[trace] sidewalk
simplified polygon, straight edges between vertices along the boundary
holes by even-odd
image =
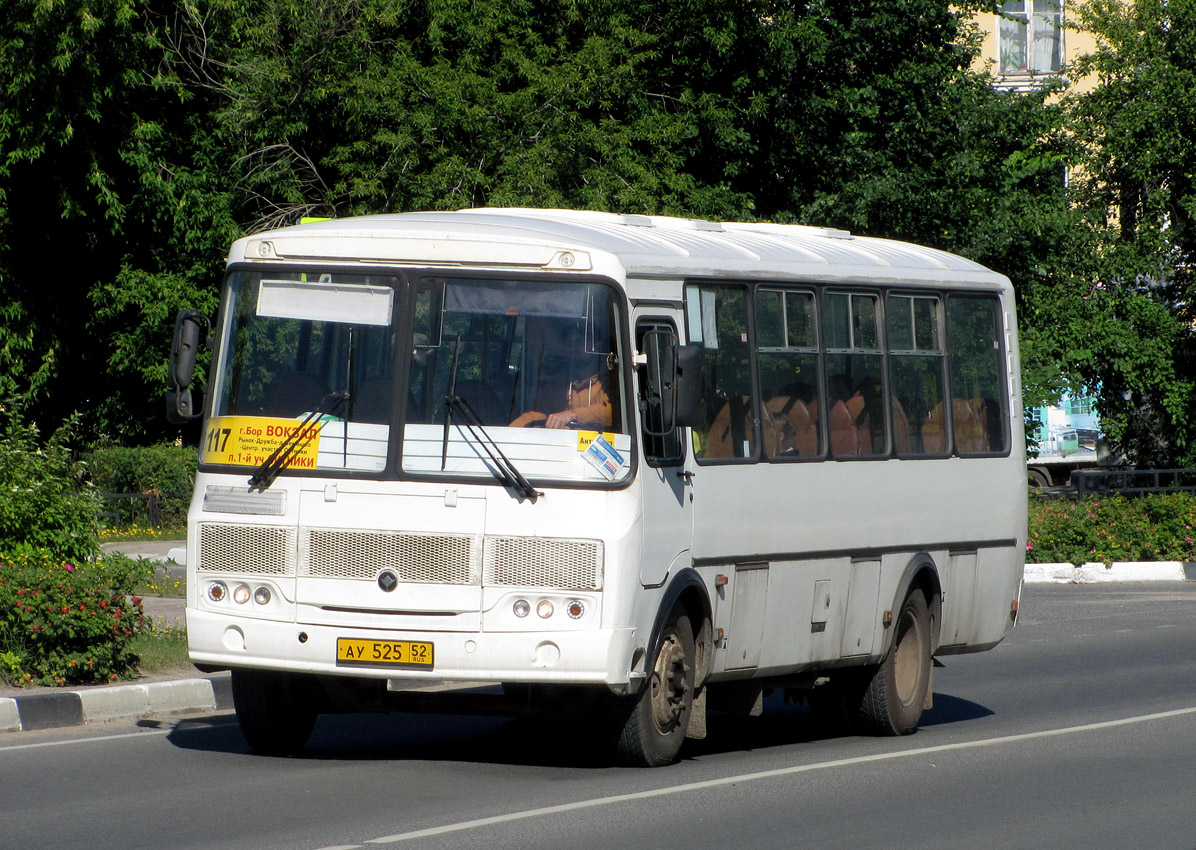
[[[23,689],[0,686],[0,733],[78,725],[92,722],[139,719],[162,714],[207,711],[227,711],[232,709],[230,674],[200,675],[191,670],[149,676],[130,684],[88,686],[74,689],[44,688]],[[1196,581],[1196,564],[1176,562],[1098,564],[1026,564],[1024,581],[1028,583],[1074,583],[1163,581]],[[172,556],[181,562],[183,555],[176,551],[185,546],[185,541],[144,541],[103,544],[105,552],[119,551],[134,557],[150,559],[182,574],[183,570],[168,563]],[[181,598],[144,597],[143,608],[161,627],[185,625],[185,600]]]

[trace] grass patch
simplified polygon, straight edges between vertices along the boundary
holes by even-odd
[[[98,536],[101,543],[158,540],[182,540],[186,538],[186,527],[185,521],[181,524],[164,525],[158,528],[140,526],[136,524],[124,525],[117,527],[100,529]]]
[[[154,566],[152,573],[143,581],[138,583],[135,593],[141,596],[152,596],[174,598],[183,598],[186,594],[185,578],[181,568],[176,567],[172,570],[159,564]]]
[[[130,649],[139,657],[138,668],[141,672],[154,674],[193,669],[188,654],[186,629],[180,625],[176,627],[153,628],[140,632],[133,638]]]

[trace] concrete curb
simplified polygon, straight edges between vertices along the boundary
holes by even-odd
[[[0,733],[64,727],[103,721],[136,719],[181,712],[228,710],[232,709],[231,680],[227,675],[202,678],[171,680],[141,684],[119,685],[5,698],[0,698]]]
[[[1081,583],[1157,581],[1196,581],[1196,562],[1167,562],[1115,562],[1108,565],[1098,562],[1077,565],[1060,563],[1025,564],[1024,581],[1028,583]]]

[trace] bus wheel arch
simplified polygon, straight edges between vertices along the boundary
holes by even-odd
[[[610,711],[616,758],[624,764],[653,767],[671,763],[676,760],[683,742],[688,735],[694,711],[704,712],[704,703],[698,695],[710,666],[713,649],[711,607],[702,582],[693,570],[684,570],[671,582],[657,611],[647,652],[643,654],[644,685],[631,696],[611,698]],[[698,721],[704,727],[704,716]]]
[[[713,609],[704,582],[695,570],[687,568],[680,571],[669,583],[656,612],[645,664],[645,672],[650,673],[651,659],[655,658],[662,632],[669,617],[679,608],[685,613],[691,627],[695,649],[696,668],[695,679],[696,687],[701,689],[713,663]]]
[[[872,669],[863,693],[859,717],[865,728],[882,735],[905,735],[915,731],[924,709],[930,704],[933,684],[933,655],[938,643],[942,598],[941,584],[933,560],[923,553],[912,560],[901,583],[894,606],[889,612],[886,640],[887,648],[880,665]]]

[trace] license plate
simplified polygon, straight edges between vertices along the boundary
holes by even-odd
[[[432,642],[338,638],[336,666],[391,667],[403,667],[432,668],[434,655]]]

